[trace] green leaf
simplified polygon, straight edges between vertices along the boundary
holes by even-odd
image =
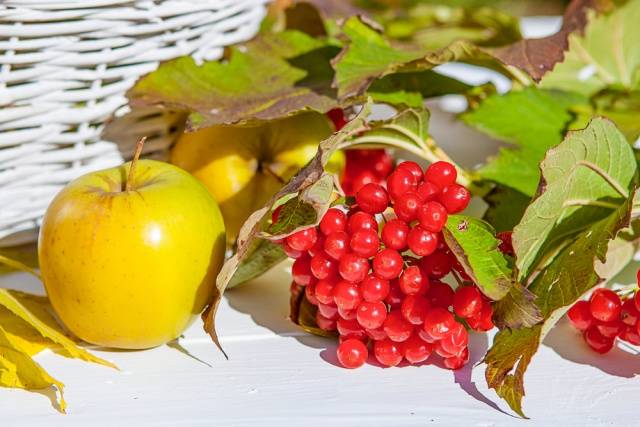
[[[230,283],[239,284],[242,278],[235,278],[239,274],[254,277],[243,272],[247,269],[251,271],[247,266],[254,263],[260,266],[260,270],[265,271],[271,267],[259,259],[263,255],[255,250],[260,246],[261,236],[267,236],[274,239],[281,238],[299,229],[317,224],[321,216],[316,212],[314,223],[297,224],[285,215],[298,215],[298,211],[295,207],[279,213],[278,218],[287,224],[283,230],[285,234],[268,233],[269,217],[275,206],[282,204],[282,200],[295,205],[295,199],[302,199],[300,206],[307,204],[315,208],[317,212],[322,213],[331,205],[331,198],[327,196],[329,192],[327,174],[324,169],[332,155],[344,141],[366,129],[366,119],[370,113],[371,103],[366,103],[356,117],[349,122],[340,130],[321,142],[315,157],[261,208],[252,214],[243,225],[238,236],[236,253],[225,262],[216,280],[217,293],[202,315],[205,329],[219,348],[220,346],[215,328],[215,317],[222,295]],[[311,216],[306,214],[299,217],[304,221],[310,221]],[[279,260],[275,257],[272,266]]]
[[[572,111],[576,116],[574,120],[570,125],[570,129],[577,129],[584,128],[592,117],[597,116],[604,116],[613,121],[629,142],[636,141],[640,136],[640,120],[638,120],[640,108],[640,91],[624,92],[605,90],[592,97],[590,104],[573,108]]]
[[[349,42],[339,55],[334,59],[333,64],[336,71],[335,75],[334,86],[338,88],[338,97],[345,98],[361,95],[373,80],[393,72],[406,63],[421,57],[420,50],[396,48],[390,44],[372,24],[363,22],[361,17],[355,16],[348,19],[343,26],[342,29]]]
[[[524,327],[532,327],[539,323],[543,320],[540,310],[535,303],[536,296],[526,288],[516,281],[507,294],[500,300],[494,304],[494,314],[493,318],[496,325],[501,329],[507,328],[516,329]]]
[[[299,31],[285,31],[280,33],[262,35],[243,46],[232,47],[229,60],[207,62],[200,66],[190,57],[182,57],[162,64],[156,71],[141,78],[126,94],[133,105],[157,105],[189,112],[188,128],[193,129],[222,124],[244,123],[279,118],[307,110],[314,110],[323,113],[336,106],[335,93],[329,86],[334,74],[329,62],[340,49],[319,38],[315,38]]]
[[[640,0],[631,0],[609,14],[596,16],[593,12],[583,34],[573,32],[569,37],[569,49],[565,55],[564,61],[556,65],[554,69],[545,75],[541,82],[542,87],[570,90],[588,96],[608,87],[627,90],[640,90],[640,51],[637,46],[640,39]]]
[[[252,249],[250,254],[246,256],[246,261],[239,266],[233,277],[226,287],[231,288],[240,284],[245,283],[265,273],[275,265],[287,258],[281,246],[269,240],[261,240],[256,241],[255,247]]]
[[[548,149],[560,142],[563,133],[572,118],[569,108],[574,105],[585,102],[584,98],[566,92],[538,90],[532,87],[519,91],[513,91],[503,95],[494,95],[489,97],[474,110],[463,115],[462,120],[469,125],[495,138],[514,144],[515,148],[502,148],[498,156],[492,159],[479,172],[482,178],[498,183],[528,196],[535,194],[539,179],[539,163]]]
[[[388,75],[380,79],[373,81],[366,93],[376,102],[386,103],[392,105],[404,105],[410,107],[419,108],[423,106],[423,99],[440,96],[448,94],[464,94],[473,87],[450,77],[442,75],[431,70],[426,71],[412,72],[405,72]]]
[[[338,90],[338,96],[342,100],[363,95],[375,80],[398,73],[416,73],[430,70],[435,66],[454,61],[460,61],[476,63],[490,67],[502,72],[507,73],[496,60],[491,56],[489,52],[465,40],[457,40],[446,46],[436,50],[430,50],[423,47],[408,45],[395,45],[381,34],[377,25],[356,16],[347,20],[343,26],[343,31],[347,39],[340,54],[331,61],[335,71],[335,76],[333,84]],[[412,74],[396,76],[395,84],[399,86],[403,85],[402,79]],[[404,91],[412,91],[408,87]]]
[[[495,228],[497,232],[510,231],[519,223],[525,211],[531,200],[531,197],[505,186],[497,185],[484,197],[484,201],[489,205],[487,210],[484,215],[484,220],[491,224]]]
[[[508,258],[498,250],[499,241],[495,236],[495,230],[487,223],[480,219],[462,215],[450,215],[443,231],[443,235],[448,246],[451,250],[472,280],[485,295],[494,300],[500,300],[508,294],[513,284],[512,270]]]
[[[514,229],[513,242],[516,253],[520,281],[528,277],[542,259],[546,259],[554,249],[585,229],[595,220],[606,218],[629,197],[636,178],[637,165],[631,148],[623,136],[609,120],[596,117],[585,130],[569,132],[563,143],[548,152],[541,166],[543,173],[541,184],[542,194],[528,207],[520,224]]]
[[[385,30],[385,34],[390,38],[414,44],[426,49],[435,50],[446,46],[457,40],[467,40],[482,46],[497,46],[514,42],[520,39],[519,22],[516,17],[491,7],[474,8],[456,7],[450,7],[444,4],[432,5],[421,2],[409,7],[396,7],[373,13],[376,20],[381,23]]]
[[[501,331],[495,336],[493,345],[487,353],[484,360],[487,365],[485,376],[488,386],[496,390],[497,394],[508,403],[511,408],[522,417],[526,418],[522,409],[521,400],[525,393],[523,376],[533,356],[537,350],[541,332],[541,325],[531,328],[525,328],[517,330],[506,329]]]
[[[522,282],[530,282],[528,289],[535,297],[535,301],[544,320],[544,324],[517,329],[506,329],[497,334],[492,347],[485,358],[487,383],[520,415],[524,416],[521,405],[524,394],[524,375],[530,361],[547,333],[577,299],[604,280],[597,275],[597,265],[605,262],[610,243],[629,223],[637,179],[637,167],[628,144],[612,123],[605,119],[598,118],[593,120],[584,131],[570,132],[561,144],[550,151],[541,166],[542,174],[541,193],[527,210],[520,224],[514,230],[514,244]],[[496,309],[502,318],[518,317],[519,305],[504,299]],[[531,269],[531,259],[545,260],[537,269]],[[556,241],[556,245],[546,244],[551,239]]]

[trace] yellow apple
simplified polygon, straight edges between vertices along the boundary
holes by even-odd
[[[204,183],[219,204],[225,221],[228,241],[233,242],[241,226],[251,213],[260,208],[288,180],[316,154],[318,143],[334,132],[330,122],[324,115],[317,113],[305,113],[288,118],[277,120],[254,126],[217,126],[182,135],[171,151],[171,162],[190,172]],[[344,165],[344,154],[338,151],[330,160],[328,168],[332,172],[339,173]]]
[[[136,163],[135,174],[128,178],[131,164],[87,174],[69,183],[55,198],[46,211],[40,233],[38,249],[39,262],[46,291],[57,314],[70,331],[85,341],[102,346],[130,349],[143,349],[163,344],[179,336],[202,310],[215,289],[215,279],[223,261],[225,246],[224,224],[219,208],[204,186],[187,172],[167,163],[149,160],[141,160]]]

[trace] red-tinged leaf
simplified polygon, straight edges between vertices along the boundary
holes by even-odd
[[[520,40],[510,45],[493,49],[492,54],[504,63],[518,68],[524,71],[536,81],[540,81],[545,74],[554,68],[557,63],[563,61],[565,53],[569,46],[568,38],[571,33],[581,32],[588,23],[588,10],[602,11],[610,9],[612,3],[608,0],[573,0],[567,8],[563,17],[563,23],[561,29],[555,34],[541,38]]]

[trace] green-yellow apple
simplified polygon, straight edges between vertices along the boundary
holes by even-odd
[[[225,220],[228,240],[233,242],[241,226],[251,213],[260,208],[275,192],[316,154],[318,143],[330,135],[334,131],[328,117],[321,114],[310,112],[254,126],[217,126],[182,135],[172,150],[171,162],[193,174],[204,183],[219,204]],[[344,165],[344,154],[338,151],[330,160],[328,167],[331,172],[339,173]]]
[[[201,183],[185,171],[168,163],[136,159],[132,172],[131,163],[85,175],[69,183],[52,201],[45,214],[39,237],[38,256],[46,291],[57,314],[70,331],[87,342],[108,347],[135,349],[154,347],[178,337],[202,310],[211,297],[215,287],[215,278],[222,264],[225,250],[225,233],[223,220],[218,205]]]

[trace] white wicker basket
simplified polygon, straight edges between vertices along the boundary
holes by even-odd
[[[34,232],[50,200],[68,181],[89,171],[117,165],[129,155],[138,136],[147,135],[146,154],[160,156],[173,141],[182,119],[178,115],[150,110],[128,111],[124,95],[138,77],[155,69],[159,62],[190,54],[198,61],[220,58],[225,46],[248,39],[254,35],[264,14],[265,0],[170,0],[164,1],[84,0],[0,0],[0,247],[35,238]],[[115,118],[105,131],[104,122],[115,114]]]

